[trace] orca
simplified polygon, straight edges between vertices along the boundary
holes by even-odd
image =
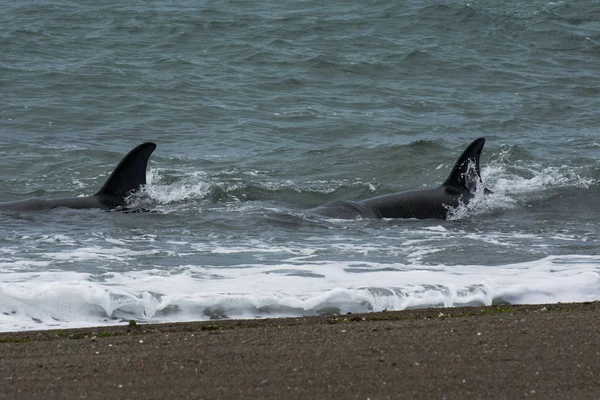
[[[126,197],[146,184],[146,171],[149,158],[155,149],[157,145],[149,141],[134,148],[121,160],[99,191],[93,195],[82,197],[50,199],[32,199],[0,203],[0,210],[23,212],[24,211],[46,211],[61,207],[75,209],[113,209],[126,206]]]
[[[404,191],[380,196],[359,201],[345,201],[329,203],[305,211],[309,213],[330,218],[343,219],[350,219],[359,217],[368,218],[447,219],[449,212],[462,203],[467,204],[473,197],[478,183],[482,182],[480,171],[480,157],[486,138],[477,138],[463,152],[453,167],[446,181],[438,187],[429,189]],[[487,188],[484,193],[492,193]]]

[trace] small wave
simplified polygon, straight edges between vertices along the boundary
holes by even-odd
[[[230,204],[252,201],[277,202],[295,207],[305,208],[333,201],[349,199],[363,199],[377,195],[382,186],[381,182],[358,179],[342,179],[303,181],[283,180],[272,177],[272,171],[254,170],[227,170],[214,174],[198,171],[187,172],[176,176],[164,170],[151,168],[147,185],[141,196],[132,199],[133,205],[151,208],[157,205],[167,205],[160,210],[167,212],[178,203],[191,203],[195,205],[199,202]],[[581,167],[543,165],[539,163],[512,161],[512,149],[501,151],[494,159],[482,168],[483,185],[478,185],[474,198],[467,204],[452,210],[450,219],[462,219],[494,211],[514,208],[531,196],[536,198],[555,189],[570,188],[586,189],[597,183],[595,179],[587,176]],[[422,142],[413,142],[409,146],[420,146]],[[491,190],[493,194],[484,194],[485,188]],[[432,143],[426,142],[424,147],[430,147]],[[269,209],[273,204],[265,204]]]
[[[205,201],[213,203],[235,203],[260,200],[269,201],[275,200],[291,204],[299,204],[308,206],[328,201],[332,197],[341,198],[371,195],[378,188],[376,183],[356,179],[327,181],[321,180],[302,182],[296,182],[289,180],[270,180],[266,172],[257,170],[247,171],[224,171],[218,174],[212,175],[199,171],[186,174],[175,180],[159,169],[151,169],[147,184],[142,192],[134,195],[129,200],[129,204],[132,208],[145,207],[152,208],[152,205],[166,205],[179,203]]]
[[[468,305],[489,305],[501,302],[530,304],[598,300],[600,291],[600,260],[595,256],[553,256],[530,262],[490,267],[475,265],[453,266],[409,266],[402,264],[308,261],[273,266],[257,264],[218,269],[218,276],[213,267],[185,265],[168,272],[158,270],[113,272],[97,275],[69,272],[7,273],[0,284],[0,330],[7,331],[115,324],[131,319],[147,322],[158,322],[231,318],[254,318],[314,315],[406,309],[428,307],[450,307]]]
[[[193,172],[178,181],[171,183],[164,182],[163,176],[160,170],[151,168],[149,172],[148,181],[143,194],[149,196],[151,199],[159,204],[165,204],[205,198],[204,197],[210,192],[210,183],[206,180],[207,175],[202,172]]]
[[[537,199],[541,195],[550,196],[551,190],[567,188],[587,189],[598,182],[594,179],[580,174],[580,168],[568,166],[545,166],[538,163],[510,163],[505,160],[509,157],[509,152],[505,151],[500,154],[498,159],[491,162],[481,170],[483,184],[479,184],[476,189],[474,198],[467,204],[462,204],[452,211],[450,219],[461,219],[498,210],[509,209],[517,207],[521,199],[534,195]],[[492,190],[491,194],[485,193],[485,189]]]

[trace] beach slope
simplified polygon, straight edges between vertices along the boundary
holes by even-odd
[[[600,399],[600,302],[543,305],[448,308],[302,318],[212,321],[154,325],[126,324],[120,326],[54,331],[0,333],[0,399],[98,399],[113,398],[146,399],[164,398],[191,399],[414,399],[493,398]]]

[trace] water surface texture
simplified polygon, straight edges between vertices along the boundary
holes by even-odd
[[[64,209],[43,213],[0,213],[0,330],[6,331],[116,324],[131,319],[147,322],[310,315],[441,306],[600,300],[600,7],[595,1],[365,1],[357,2],[269,1],[156,1],[119,2],[39,1],[2,2],[0,10],[0,201],[77,196],[94,194],[123,155],[141,142],[154,141],[158,146],[150,161],[147,188],[132,202],[146,211],[130,213]],[[451,220],[331,220],[308,215],[302,210],[332,201],[370,197],[408,189],[432,187],[444,181],[459,154],[475,137],[488,139],[482,155],[482,176],[492,195],[478,194],[472,203],[454,211]]]

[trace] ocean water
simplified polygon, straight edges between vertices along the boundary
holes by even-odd
[[[94,194],[123,155],[137,144],[152,140],[159,146],[151,158],[146,189],[131,202],[146,211],[133,213],[62,209],[43,213],[0,213],[0,331],[10,331],[119,324],[131,319],[146,322],[309,315],[406,309],[418,307],[592,301],[600,299],[600,5],[594,1],[406,1],[376,0],[356,2],[272,1],[152,1],[141,2],[41,1],[1,2],[0,14],[0,201]],[[341,199],[360,199],[408,189],[434,187],[444,181],[460,152],[477,136],[488,139],[482,155],[482,179],[493,195],[478,194],[473,202],[454,211],[450,220],[331,220],[308,215],[305,209]]]

